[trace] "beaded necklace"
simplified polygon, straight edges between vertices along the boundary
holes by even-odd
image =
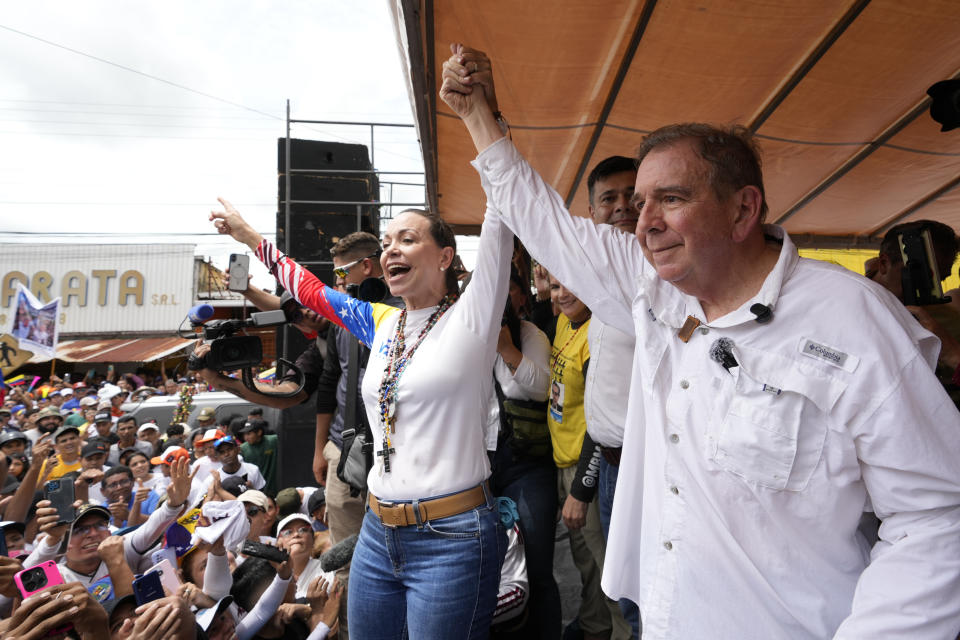
[[[555,369],[557,363],[567,347],[577,336],[581,328],[586,324],[587,320],[585,320],[577,326],[573,331],[571,335],[564,344],[551,359],[551,370]],[[568,322],[572,328],[573,323],[568,320]]]
[[[447,294],[428,319],[426,324],[409,350],[405,349],[404,331],[407,317],[406,309],[401,310],[396,327],[393,344],[390,353],[390,359],[382,377],[378,395],[381,423],[383,427],[384,437],[382,448],[377,455],[382,457],[381,472],[390,472],[390,455],[395,453],[390,436],[395,430],[395,418],[397,399],[397,391],[400,378],[410,360],[429,332],[457,299]]]

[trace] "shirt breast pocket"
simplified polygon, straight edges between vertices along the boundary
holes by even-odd
[[[712,458],[720,467],[762,487],[774,490],[801,491],[807,486],[821,459],[828,426],[828,413],[845,388],[846,383],[816,369],[774,353],[739,347],[736,351],[739,366],[732,396],[718,428]]]

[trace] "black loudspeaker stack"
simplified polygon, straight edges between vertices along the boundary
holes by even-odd
[[[287,191],[288,180],[286,137],[278,139],[278,206],[276,220],[276,246],[328,285],[334,284],[331,249],[339,239],[355,231],[367,231],[379,237],[379,206],[368,204],[379,200],[379,182],[372,170],[367,147],[363,145],[296,139],[290,139],[289,195]],[[277,430],[280,435],[280,482],[282,487],[315,485],[309,453],[314,449],[315,398],[283,411],[282,423]],[[307,348],[308,342],[297,329],[287,326],[277,330],[277,353],[292,362]]]

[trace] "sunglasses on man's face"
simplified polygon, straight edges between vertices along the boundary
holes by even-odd
[[[340,278],[346,278],[353,267],[367,259],[375,257],[379,255],[379,251],[372,254],[349,263],[340,267],[335,267],[333,271],[336,276]]]

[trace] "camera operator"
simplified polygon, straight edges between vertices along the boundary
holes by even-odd
[[[316,389],[326,353],[326,335],[329,323],[313,311],[299,305],[293,297],[286,293],[279,297],[249,286],[242,293],[246,299],[262,311],[283,309],[296,327],[309,338],[316,337],[297,359],[295,365],[303,374],[304,384],[299,393],[290,397],[276,397],[268,394],[295,391],[298,386],[296,373],[291,372],[279,379],[276,385],[259,382],[254,383],[260,393],[249,390],[240,379],[231,378],[214,369],[202,368],[196,374],[216,390],[227,391],[256,404],[281,409],[291,407],[306,401]],[[204,358],[210,351],[210,345],[199,341],[192,358]]]
[[[871,265],[873,269],[867,272],[868,277],[886,288],[904,303],[905,299],[902,276],[905,268],[898,241],[898,235],[912,231],[929,231],[938,273],[941,280],[949,276],[958,253],[958,239],[953,229],[942,223],[930,220],[919,220],[894,226],[885,235],[882,241],[879,255]],[[960,407],[960,321],[960,315],[952,304],[936,304],[921,306],[906,305],[921,325],[940,339],[941,346],[936,373],[938,378],[956,405]]]

